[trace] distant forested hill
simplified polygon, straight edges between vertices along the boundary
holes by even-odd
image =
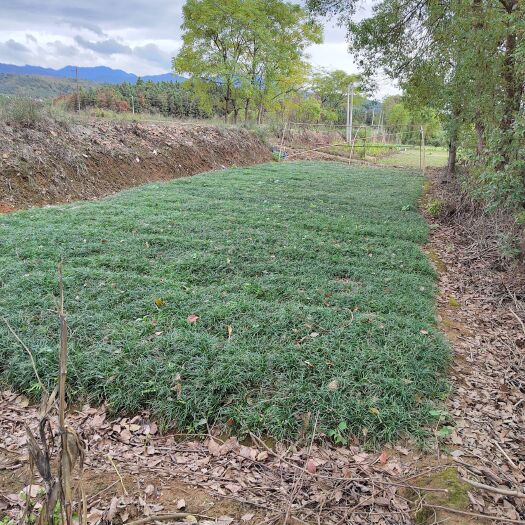
[[[78,67],[78,78],[83,80],[87,80],[98,83],[109,84],[119,84],[124,82],[135,83],[140,76],[119,69],[115,69],[104,66],[94,66],[90,67]],[[36,75],[57,78],[75,79],[77,73],[77,69],[73,66],[69,66],[59,69],[46,68],[31,65],[19,66],[11,64],[0,63],[0,74]],[[186,78],[170,73],[155,75],[148,75],[140,77],[145,81],[160,82],[168,81],[177,83],[184,81]]]
[[[37,75],[0,73],[0,95],[13,95],[28,96],[32,98],[52,98],[73,92],[76,88],[76,83],[74,79],[63,78]],[[79,84],[81,88],[88,88],[94,86],[94,82],[82,80]]]

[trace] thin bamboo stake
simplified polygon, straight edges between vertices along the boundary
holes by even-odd
[[[71,472],[72,462],[70,461],[71,455],[69,451],[68,438],[68,433],[65,422],[66,401],[65,394],[67,378],[67,359],[68,355],[67,336],[67,322],[64,310],[64,295],[62,269],[62,262],[58,267],[58,275],[60,296],[59,305],[60,339],[59,380],[59,427],[61,438],[61,454],[60,475],[62,494],[63,508],[67,525],[71,525],[72,521],[72,505]]]

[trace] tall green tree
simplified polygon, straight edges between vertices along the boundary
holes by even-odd
[[[350,85],[352,85],[354,90],[354,103],[357,107],[365,101],[361,89],[361,78],[359,75],[349,74],[341,70],[316,72],[312,77],[310,89],[319,99],[323,108],[326,110],[335,112],[338,116],[337,121],[343,122],[346,115],[347,94]]]
[[[320,26],[312,20],[299,5],[279,0],[226,0],[219,2],[212,0],[188,0],[184,6],[183,45],[180,52],[173,60],[173,67],[177,72],[191,75],[194,82],[199,81],[207,85],[214,92],[213,85],[219,86],[223,103],[223,112],[226,120],[231,112],[235,121],[242,108],[247,119],[252,108],[256,106],[260,118],[265,106],[288,90],[297,89],[304,82],[308,69],[305,57],[306,48],[311,44],[321,42],[322,36]]]
[[[449,169],[454,170],[457,145],[460,134],[474,129],[477,137],[476,153],[488,163],[493,159],[496,172],[505,172],[517,165],[519,150],[519,123],[523,118],[524,77],[525,59],[524,47],[525,21],[525,2],[519,0],[380,0],[374,7],[372,16],[356,22],[352,18],[359,1],[310,0],[306,3],[313,11],[323,15],[330,14],[338,16],[347,25],[351,49],[357,54],[365,73],[369,75],[381,69],[391,77],[399,80],[412,104],[432,107],[439,112],[446,125],[449,139]]]

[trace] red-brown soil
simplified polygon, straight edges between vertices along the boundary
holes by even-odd
[[[125,122],[93,121],[65,125],[51,120],[45,120],[27,128],[0,123],[0,214],[19,208],[97,198],[134,186],[153,181],[166,180],[235,165],[243,166],[271,160],[270,148],[255,134],[246,130],[225,128],[208,125],[176,125]]]

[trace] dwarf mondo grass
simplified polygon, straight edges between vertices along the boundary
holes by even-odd
[[[296,162],[227,170],[136,188],[99,201],[23,211],[0,218],[0,312],[33,353],[42,379],[51,387],[57,375],[56,266],[62,257],[70,335],[69,398],[107,404],[114,413],[131,413],[147,408],[166,426],[192,432],[213,423],[228,423],[235,432],[256,431],[281,439],[296,437],[309,414],[318,414],[318,430],[344,441],[352,434],[372,445],[394,440],[405,433],[420,437],[431,417],[428,408],[446,392],[444,373],[449,352],[434,323],[435,273],[421,248],[427,237],[427,228],[416,207],[424,180],[414,173],[316,162]],[[0,326],[0,373],[4,381],[29,394],[39,390],[27,355],[1,321]]]

